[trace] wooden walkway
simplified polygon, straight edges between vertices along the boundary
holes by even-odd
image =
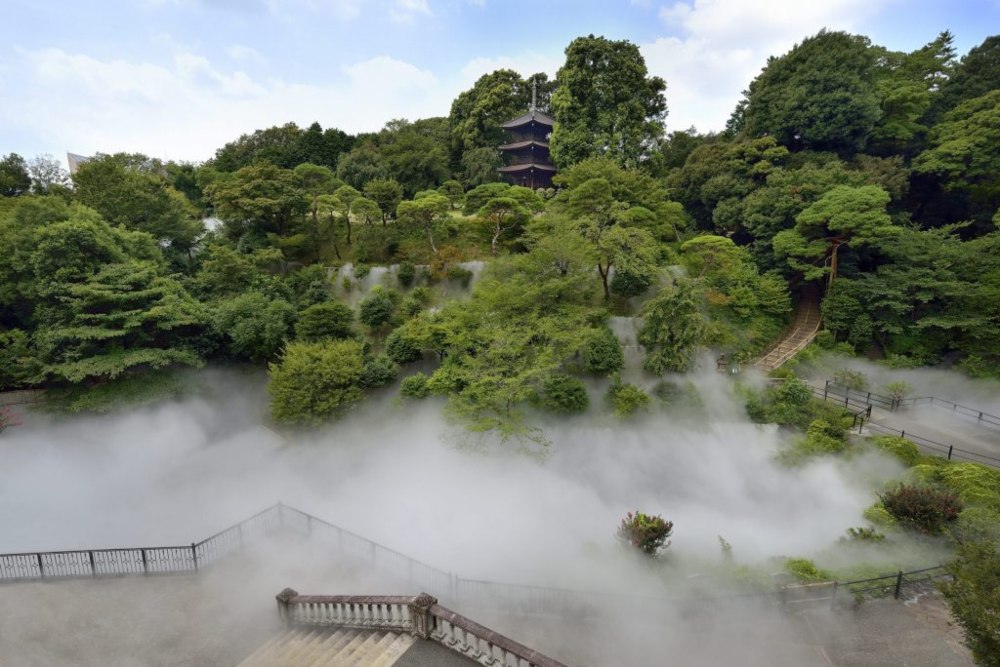
[[[753,366],[766,373],[778,368],[807,346],[816,336],[820,328],[821,321],[820,304],[821,294],[817,291],[811,291],[804,294],[796,307],[793,322],[782,338],[770,348],[767,352],[754,362]]]

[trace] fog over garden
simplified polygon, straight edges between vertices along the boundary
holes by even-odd
[[[272,596],[287,585],[305,594],[419,594],[414,582],[377,569],[382,547],[448,574],[438,601],[568,664],[682,664],[838,664],[910,660],[907,649],[930,664],[1000,664],[1000,230],[1000,36],[959,54],[947,30],[912,52],[892,51],[862,35],[825,29],[774,55],[747,86],[724,131],[666,130],[670,83],[651,74],[636,43],[593,35],[573,39],[555,76],[500,67],[454,98],[448,116],[393,120],[374,133],[286,123],[234,137],[203,163],[175,162],[136,152],[71,156],[72,176],[51,156],[0,155],[0,555],[0,627],[0,664],[115,664],[148,644],[161,653],[147,665],[239,660],[279,628]],[[46,582],[42,552],[84,552],[102,548],[189,546],[197,570],[197,543],[278,502],[373,541],[369,562],[338,558],[318,536],[278,532],[191,575]],[[589,613],[498,609],[488,598],[456,595],[460,579],[490,590],[546,591],[548,596],[588,596]],[[41,626],[92,605],[108,612],[50,640]],[[145,590],[162,602],[163,616],[127,612]],[[820,602],[797,607],[788,597],[808,594]],[[900,627],[920,639],[900,648]]]

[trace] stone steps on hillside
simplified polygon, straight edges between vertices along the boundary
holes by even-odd
[[[412,636],[393,632],[339,628],[304,628],[290,630],[270,640],[240,663],[238,667],[390,667],[408,650],[415,640]]]

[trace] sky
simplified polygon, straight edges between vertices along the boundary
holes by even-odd
[[[696,127],[700,131],[721,130],[743,91],[768,60],[823,28],[868,35],[874,43],[896,50],[912,51],[950,29],[960,56],[1000,27],[1000,0],[532,0],[30,0],[4,0],[0,33],[0,155],[15,152],[27,158],[40,154],[140,152],[159,158],[198,162],[210,158],[221,145],[253,130],[293,122],[306,127],[314,121],[352,133],[378,130],[390,119],[447,116],[452,100],[483,74],[508,66],[526,76],[541,70],[553,77],[572,38],[592,34],[638,43],[651,73],[667,80],[667,131]]]

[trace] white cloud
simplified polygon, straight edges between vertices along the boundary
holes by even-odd
[[[40,153],[137,151],[167,159],[206,160],[215,148],[245,132],[291,121],[304,126],[317,119],[324,127],[337,127],[351,133],[376,130],[393,117],[417,118],[446,114],[452,94],[430,72],[385,55],[342,67],[334,81],[322,84],[293,82],[275,78],[254,78],[244,72],[224,70],[200,55],[180,51],[166,64],[99,59],[54,48],[20,53],[28,87],[0,80],[0,88],[18,88],[18,95],[5,95],[5,104],[0,109],[0,123],[21,133],[45,139]]]
[[[389,11],[390,17],[397,22],[407,22],[411,21],[419,14],[430,16],[432,13],[427,0],[395,0]]]
[[[226,54],[232,59],[236,61],[245,62],[261,65],[267,65],[269,61],[266,57],[254,48],[240,44],[233,44],[225,49]]]
[[[460,71],[463,90],[469,87],[481,76],[499,69],[511,69],[526,77],[539,72],[544,72],[552,78],[563,63],[564,58],[561,52],[549,53],[528,52],[515,56],[481,57],[475,58],[466,63]]]
[[[765,64],[768,56],[784,54],[796,43],[825,27],[832,30],[855,30],[872,14],[892,0],[826,0],[822,2],[804,2],[800,0],[765,0],[750,3],[743,0],[694,0],[662,6],[659,15],[666,25],[681,35],[661,38],[640,46],[651,74],[662,76],[668,82],[667,99],[670,112],[666,121],[670,130],[685,129],[693,125],[701,131],[721,130],[744,90]]]

